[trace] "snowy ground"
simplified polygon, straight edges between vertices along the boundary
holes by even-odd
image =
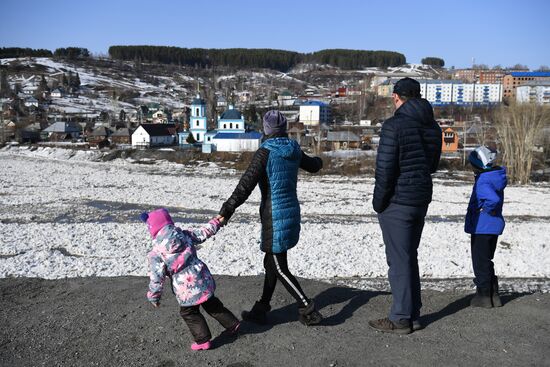
[[[50,278],[92,276],[146,275],[145,256],[149,247],[148,233],[138,217],[142,211],[162,206],[170,208],[177,223],[183,226],[198,226],[215,215],[238,181],[240,173],[207,163],[192,167],[165,162],[142,164],[121,160],[104,163],[97,160],[101,152],[43,148],[32,151],[25,147],[0,150],[0,277],[20,276]],[[354,277],[355,286],[370,287],[361,280],[385,278],[387,270],[381,234],[376,217],[371,209],[372,177],[313,176],[305,174],[300,177],[298,194],[302,204],[302,230],[300,244],[289,253],[289,263],[296,275],[307,278],[340,280]],[[544,185],[507,188],[504,210],[507,221],[505,232],[500,238],[495,259],[497,274],[503,278],[529,278],[526,283],[535,281],[537,289],[550,290],[550,207],[550,186]],[[471,188],[470,183],[440,178],[435,180],[434,200],[429,210],[419,254],[421,276],[427,280],[471,277],[469,238],[463,231],[463,217]],[[259,250],[259,219],[257,215],[260,197],[257,189],[245,204],[239,208],[229,225],[200,249],[200,256],[215,274],[240,275],[254,275],[262,272],[262,254]]]

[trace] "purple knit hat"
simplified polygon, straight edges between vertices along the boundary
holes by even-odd
[[[287,121],[286,117],[276,110],[270,110],[264,115],[263,120],[263,124],[264,134],[267,136],[274,134],[281,133],[286,133],[287,129]]]
[[[166,209],[160,208],[149,213],[145,213],[145,212],[140,215],[140,219],[147,224],[150,233],[153,238],[155,238],[158,232],[165,226],[171,224],[173,225],[174,223],[170,215]]]

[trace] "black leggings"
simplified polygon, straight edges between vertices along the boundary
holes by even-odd
[[[287,261],[287,252],[278,254],[266,253],[264,259],[265,276],[262,296],[259,302],[264,304],[269,305],[273,295],[278,278],[290,294],[295,298],[298,303],[299,307],[305,307],[309,305],[310,301],[304,293],[296,279],[289,271]]]

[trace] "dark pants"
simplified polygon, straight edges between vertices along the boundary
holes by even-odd
[[[471,247],[472,261],[475,278],[474,282],[478,288],[491,289],[491,284],[495,276],[493,259],[497,244],[498,235],[484,234],[471,234]]]
[[[419,318],[421,305],[421,292],[417,253],[424,224],[424,220],[427,210],[427,206],[419,207],[405,206],[392,203],[384,212],[377,214],[381,228],[385,245],[387,262],[389,267],[388,276],[393,298],[389,319],[395,322],[403,320],[415,320]]]
[[[200,311],[200,306],[212,317],[218,321],[223,327],[227,329],[232,327],[239,321],[223,304],[217,297],[213,296],[205,302],[199,305],[191,306],[180,306],[180,314],[186,323],[193,336],[194,341],[201,344],[211,339],[211,333],[204,317]]]
[[[279,279],[289,293],[295,298],[300,308],[301,307],[305,307],[309,305],[310,301],[304,293],[296,279],[289,271],[287,261],[287,252],[277,254],[267,253],[265,254],[264,261],[265,274],[263,291],[260,303],[267,305],[269,305],[273,295],[277,281]]]

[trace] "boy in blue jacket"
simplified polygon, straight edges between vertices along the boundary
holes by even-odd
[[[498,237],[503,231],[505,223],[502,213],[504,197],[504,189],[507,184],[506,168],[493,165],[497,154],[496,150],[481,145],[468,156],[475,174],[475,180],[465,220],[465,232],[471,234],[471,247],[472,261],[475,278],[476,293],[469,304],[473,307],[482,307],[489,308],[502,306],[498,291],[498,281],[494,271],[493,259],[497,244]]]

